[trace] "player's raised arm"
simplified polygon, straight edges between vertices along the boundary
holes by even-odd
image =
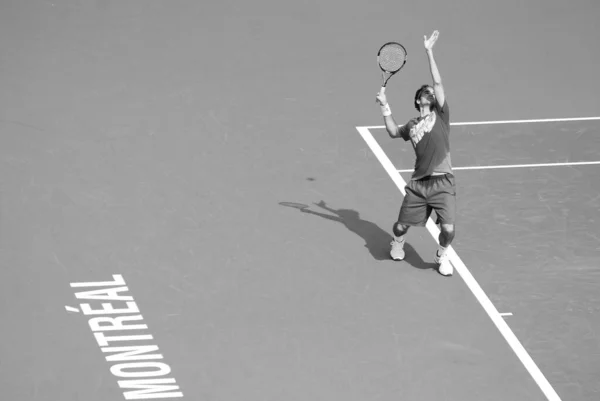
[[[445,103],[445,96],[444,89],[442,83],[442,79],[433,55],[433,47],[437,40],[439,35],[439,31],[435,30],[429,39],[425,34],[424,39],[424,44],[428,58],[431,74],[432,75],[434,92],[438,103],[440,107],[443,107]]]
[[[390,137],[395,138],[400,137],[400,129],[393,117],[385,94],[385,90],[383,88],[377,93],[376,100],[381,107],[383,117],[386,129]]]

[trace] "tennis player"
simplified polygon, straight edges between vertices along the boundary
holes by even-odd
[[[431,214],[432,210],[436,212],[437,222],[440,226],[439,245],[434,260],[438,265],[438,272],[446,277],[453,274],[453,268],[447,257],[447,249],[455,237],[456,187],[451,162],[449,137],[450,131],[449,110],[440,74],[433,55],[433,47],[438,38],[439,33],[436,29],[430,37],[424,36],[424,44],[434,85],[423,85],[415,92],[414,105],[420,115],[410,120],[404,125],[399,127],[393,117],[385,93],[378,93],[376,99],[381,107],[387,131],[392,138],[401,138],[412,143],[416,156],[414,172],[405,188],[406,192],[397,221],[393,227],[394,239],[391,244],[391,258],[395,260],[403,260],[405,255],[404,248],[406,234],[411,226],[424,226]]]

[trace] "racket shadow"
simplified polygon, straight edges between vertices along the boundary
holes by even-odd
[[[342,224],[348,230],[362,238],[365,242],[364,246],[368,249],[373,258],[379,261],[392,261],[390,257],[390,244],[393,238],[391,234],[374,223],[370,221],[362,219],[357,211],[350,209],[335,209],[328,206],[324,200],[314,204],[328,213],[313,210],[307,205],[302,205],[305,207],[296,207],[300,212],[311,215]],[[404,261],[416,268],[425,270],[437,268],[435,264],[425,262],[411,245],[407,242],[404,247],[406,255]],[[293,203],[281,202],[280,204],[284,206],[294,207]]]

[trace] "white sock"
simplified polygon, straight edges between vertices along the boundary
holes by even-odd
[[[439,257],[443,257],[445,254],[447,250],[447,247],[444,247],[440,245],[437,251],[436,255]]]
[[[404,236],[399,236],[401,237],[394,236],[396,242],[401,243],[403,243],[405,240]]]

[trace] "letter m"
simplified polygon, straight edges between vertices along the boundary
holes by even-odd
[[[180,388],[176,385],[166,385],[169,384],[175,384],[175,378],[169,378],[167,379],[151,379],[118,381],[119,386],[123,389],[136,389],[136,390],[125,392],[124,397],[128,400],[144,399],[163,398],[174,398],[183,397],[183,393],[179,392],[171,392]]]

